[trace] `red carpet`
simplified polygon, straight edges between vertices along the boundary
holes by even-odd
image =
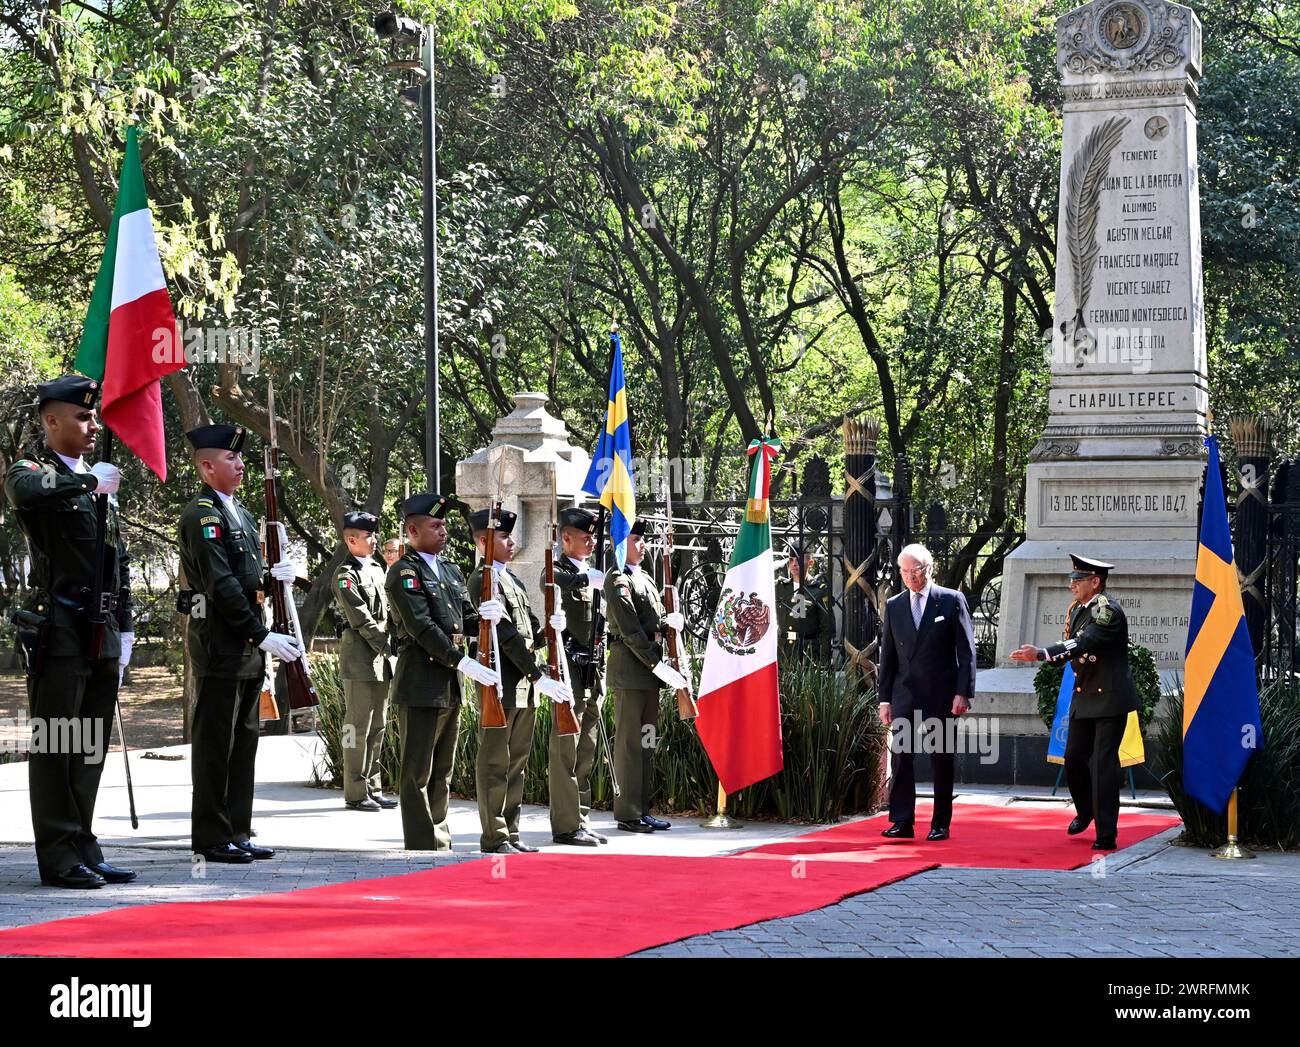
[[[884,840],[879,833],[890,824],[886,815],[836,826],[744,852],[738,858],[801,858],[850,863],[904,860],[962,867],[1073,870],[1087,865],[1101,853],[1090,850],[1095,836],[1092,828],[1072,838],[1065,831],[1072,815],[1071,810],[958,804],[955,808],[949,841],[929,843],[923,838],[929,827],[930,805],[917,804],[916,840]],[[1124,848],[1181,823],[1177,816],[1120,812],[1118,845]]]
[[[935,866],[933,856],[892,861],[876,866],[806,862],[740,862],[729,859],[542,854],[490,859],[421,872],[231,901],[130,906],[98,914],[0,931],[0,955],[131,957],[615,957],[696,935],[810,911]]]

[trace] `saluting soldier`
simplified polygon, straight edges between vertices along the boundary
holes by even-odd
[[[490,508],[471,513],[470,522],[481,559],[468,584],[472,600],[481,599],[483,570],[494,570],[496,598],[478,603],[478,616],[496,623],[502,681],[499,691],[507,722],[505,728],[479,728],[479,746],[476,763],[476,787],[481,823],[481,849],[484,853],[511,854],[538,851],[520,840],[519,821],[527,763],[532,744],[536,711],[536,691],[557,701],[572,701],[572,692],[562,683],[544,675],[533,653],[544,640],[544,630],[533,612],[525,585],[508,568],[516,547],[511,533],[518,515],[502,509],[494,534],[494,549],[486,549]],[[556,612],[550,624],[561,634],[566,626],[563,612]]]
[[[1112,564],[1071,554],[1073,569],[1068,579],[1072,598],[1064,641],[1043,649],[1027,643],[1010,654],[1015,661],[1072,661],[1075,676],[1064,761],[1067,783],[1077,812],[1067,831],[1071,836],[1084,832],[1095,817],[1096,835],[1093,850],[1115,850],[1122,778],[1119,750],[1130,713],[1138,708],[1138,699],[1128,660],[1128,629],[1124,610],[1103,591]]]
[[[50,745],[33,746],[28,759],[30,801],[38,866],[42,884],[75,889],[130,882],[137,873],[107,863],[91,826],[119,684],[123,653],[120,634],[129,630],[130,619],[125,550],[119,535],[114,495],[122,481],[118,468],[106,462],[87,466],[84,456],[93,453],[100,428],[94,405],[100,392],[98,382],[69,374],[37,386],[39,414],[47,447],[36,457],[17,460],[6,473],[5,491],[28,543],[31,594],[24,609],[44,622],[20,625],[32,722],[63,722],[77,729],[65,737],[81,739],[74,751],[49,751]],[[99,658],[90,658],[89,607],[98,560],[95,495],[109,494],[102,610],[106,621]],[[58,733],[46,730],[47,741]]]
[[[349,512],[343,518],[343,538],[350,556],[335,570],[333,596],[347,623],[340,642],[339,670],[345,697],[343,748],[345,806],[351,809],[370,812],[397,807],[400,801],[382,794],[380,756],[387,723],[388,696],[394,667],[389,630],[389,603],[385,588],[386,571],[376,560],[378,517],[364,512]]]
[[[790,544],[785,572],[777,575],[775,590],[781,655],[786,658],[808,658],[827,665],[830,660],[833,629],[833,618],[829,608],[829,592],[825,584],[814,574],[815,560],[800,542]]]
[[[197,686],[192,727],[192,850],[209,861],[236,865],[274,856],[274,850],[250,843],[255,764],[259,733],[259,699],[264,670],[264,652],[287,662],[305,656],[296,637],[266,629],[261,607],[267,587],[256,519],[234,496],[244,477],[242,449],[246,434],[243,427],[217,424],[199,427],[186,434],[203,485],[182,512],[178,530],[181,563],[190,589],[182,593],[181,605],[189,616],[188,649]],[[291,582],[301,573],[297,564],[286,559],[271,567],[272,584]]]
[[[391,695],[398,709],[401,744],[399,789],[405,849],[446,851],[452,848],[448,817],[450,788],[458,735],[462,688],[458,672],[487,683],[498,682],[498,674],[466,656],[466,634],[478,621],[458,567],[440,555],[448,542],[445,515],[453,502],[441,494],[424,492],[408,497],[403,507],[408,550],[388,568],[385,585],[396,629],[398,657]]]
[[[603,587],[604,574],[587,564],[595,545],[596,515],[582,508],[566,508],[559,513],[561,548],[554,557],[554,575],[566,624],[561,638],[574,696],[574,711],[581,728],[577,736],[563,736],[552,730],[549,743],[548,774],[551,827],[555,843],[591,847],[608,841],[592,829],[588,821],[591,804],[590,778],[595,762],[598,740],[603,667],[598,661],[594,686],[589,691],[584,685],[588,655],[591,650],[595,593]],[[546,586],[546,576],[543,568],[540,585]]]
[[[675,690],[691,685],[666,659],[661,626],[681,631],[685,622],[680,612],[666,614],[657,585],[641,565],[645,553],[644,520],[637,520],[632,526],[626,550],[626,570],[610,569],[603,583],[611,638],[607,672],[609,685],[614,691],[615,730],[614,761],[621,792],[615,800],[614,811],[619,830],[640,833],[669,829],[672,823],[649,814],[652,791],[652,760],[656,742],[661,690],[665,685]]]

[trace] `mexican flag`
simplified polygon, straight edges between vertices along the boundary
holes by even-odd
[[[116,206],[75,362],[75,370],[102,383],[101,419],[163,482],[167,477],[160,378],[184,366],[185,359],[161,265],[141,166],[136,127],[129,128]]]
[[[773,561],[768,506],[772,465],[781,450],[780,440],[772,436],[752,442],[748,450],[752,466],[746,515],[739,532],[710,629],[700,685],[696,727],[725,792],[730,794],[783,770],[783,762],[777,663],[778,634]]]

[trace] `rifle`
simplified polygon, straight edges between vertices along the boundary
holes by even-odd
[[[673,580],[672,563],[674,548],[671,495],[671,479],[669,476],[664,487],[667,522],[665,532],[665,552],[663,564],[664,581],[663,600],[666,614],[678,610],[679,601]],[[667,659],[675,670],[690,679],[689,666],[684,673],[681,666],[680,642],[678,632],[664,625],[663,629],[665,634],[667,651]],[[678,715],[681,720],[688,721],[698,717],[699,710],[690,688],[678,688],[676,692]]]
[[[496,500],[493,504],[488,523],[485,543],[483,572],[480,590],[480,602],[493,599],[495,595],[494,558],[495,544],[495,531],[501,509],[501,500]],[[486,729],[504,728],[507,724],[505,711],[497,686],[480,684],[480,725]],[[480,618],[478,649],[478,659],[480,664],[491,668],[493,656],[497,655],[499,672],[499,650],[495,623]]]
[[[274,695],[274,673],[271,655],[267,652],[264,656],[264,670],[259,701],[259,722],[278,721],[280,717],[280,711]],[[271,624],[263,613],[264,623],[270,628]],[[265,550],[265,529],[263,529],[263,546]]]
[[[410,482],[409,477],[404,480],[404,490],[403,501],[398,513],[399,527],[399,558],[405,555],[406,549],[405,537],[406,531],[403,513],[405,504],[410,499]]]
[[[289,583],[284,582],[271,585],[272,613],[271,630],[296,637],[304,652],[303,657],[284,663],[290,709],[295,710],[314,707],[319,704],[319,698],[310,677],[305,658],[306,646]],[[273,384],[268,380],[268,410],[270,439],[265,451],[265,536],[266,558],[268,565],[277,563],[283,558],[280,537],[276,483],[279,473],[275,406]]]
[[[567,681],[567,667],[562,660],[559,635],[549,622],[556,611],[557,597],[554,562],[555,550],[560,543],[555,472],[552,472],[552,491],[551,540],[545,552],[545,613],[547,617],[546,632],[548,671],[553,680]],[[572,704],[552,700],[554,731],[561,736],[579,735],[581,728]]]

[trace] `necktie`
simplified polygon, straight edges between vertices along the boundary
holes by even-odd
[[[918,629],[923,615],[924,607],[925,597],[923,592],[914,592],[912,595],[912,613],[914,624]]]
[[[440,573],[438,565],[438,558],[435,556],[430,559],[430,566],[435,579],[440,582]]]

